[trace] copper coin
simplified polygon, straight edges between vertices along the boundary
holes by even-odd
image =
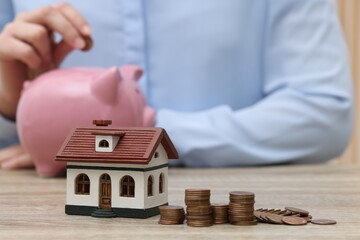
[[[211,207],[212,206],[214,208],[227,208],[228,206],[228,204],[222,203],[212,203]]]
[[[286,216],[282,218],[282,221],[287,224],[292,225],[303,225],[307,224],[307,220],[303,219],[304,218],[290,216]]]
[[[189,194],[210,194],[210,189],[185,189],[185,193],[187,194],[191,193]]]
[[[309,215],[309,212],[305,210],[293,207],[285,207],[285,209],[291,212],[300,214],[300,216],[305,216],[305,217]]]
[[[300,217],[306,220],[307,222],[311,222],[311,218],[309,216],[305,217]]]
[[[159,222],[158,223],[162,225],[172,225],[183,224],[183,221],[173,221],[159,220]]]
[[[91,48],[93,47],[93,41],[91,37],[89,36],[84,36],[83,38],[85,42],[85,46],[80,50],[84,51],[88,51],[92,49]]]
[[[211,220],[213,219],[212,215],[204,215],[202,216],[198,215],[200,216],[187,215],[187,217],[186,217],[188,221],[197,220],[201,221],[202,220]]]
[[[160,206],[159,209],[162,210],[183,210],[183,207],[182,206],[170,205],[163,205],[165,206]]]
[[[244,226],[248,226],[257,225],[258,221],[257,223],[257,220],[252,220],[254,221],[231,221],[229,222],[233,225]]]
[[[247,217],[229,217],[229,220],[234,222],[235,221],[253,221],[257,219],[253,216],[249,216]]]
[[[212,213],[212,207],[209,205],[201,205],[197,206],[188,206],[186,209],[188,213],[203,214]]]
[[[254,193],[246,191],[233,191],[229,193],[231,194],[230,195],[234,196],[247,197],[254,197],[255,195]]]
[[[255,211],[254,212],[255,217],[260,218],[260,217],[262,213],[263,212],[261,212],[257,210]]]
[[[283,224],[282,218],[283,220],[284,216],[276,214],[271,213],[267,213],[265,216],[266,219],[270,222],[276,224]]]
[[[265,212],[257,211],[255,211],[254,213],[255,217],[260,221],[267,222],[269,221],[265,218],[266,214]]]
[[[214,222],[212,223],[217,224],[224,224],[228,223],[228,220],[226,219],[222,219],[224,220],[214,220]]]
[[[209,227],[213,225],[213,222],[201,223],[187,222],[187,225],[191,227]]]
[[[334,220],[326,219],[315,219],[311,220],[311,223],[321,225],[332,225],[338,223]]]

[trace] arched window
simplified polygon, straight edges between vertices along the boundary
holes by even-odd
[[[147,188],[148,192],[147,190],[148,194],[146,195],[150,196],[153,196],[153,185],[154,181],[153,180],[153,176],[150,175],[148,178]]]
[[[101,140],[99,143],[99,148],[108,148],[109,146],[109,142],[106,140]]]
[[[85,174],[82,173],[77,176],[75,182],[75,194],[85,195],[89,195],[90,193],[90,181],[89,177]]]
[[[164,184],[165,186],[164,179],[165,181],[164,176],[164,175],[162,172],[159,177],[159,193],[163,193],[164,191]]]
[[[135,182],[133,178],[131,176],[127,175],[121,179],[120,186],[120,196],[125,197],[135,197]]]

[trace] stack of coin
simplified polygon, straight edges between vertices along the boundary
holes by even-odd
[[[230,192],[229,215],[229,220],[231,224],[236,225],[241,225],[245,226],[252,225],[256,225],[257,221],[254,215],[255,194],[251,192],[239,191],[233,191],[235,192]]]
[[[160,217],[159,224],[168,225],[178,224],[182,224],[184,222],[185,218],[185,212],[183,207],[179,206],[174,206],[170,205],[168,206],[161,206],[159,207],[160,213]]]
[[[228,204],[212,204],[212,210],[213,214],[214,224],[223,224],[228,222]]]
[[[188,206],[197,206],[210,205],[210,190],[208,189],[186,189],[185,192],[185,204]]]
[[[187,206],[186,211],[187,209],[187,225],[195,227],[207,227],[213,225],[213,220],[212,209],[210,203],[210,189],[185,189],[185,203]]]

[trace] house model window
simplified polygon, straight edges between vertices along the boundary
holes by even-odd
[[[131,176],[127,175],[121,179],[120,186],[120,196],[125,197],[135,197],[135,182],[133,178]]]
[[[164,191],[164,175],[162,172],[159,177],[159,193],[163,193]]]
[[[95,151],[98,152],[113,152],[115,148],[121,139],[121,138],[125,136],[125,134],[124,132],[114,131],[110,131],[106,132],[96,131],[97,132],[92,132],[93,135],[95,135]]]
[[[90,181],[89,177],[85,174],[80,174],[76,177],[75,188],[75,194],[88,195],[90,194]]]
[[[109,142],[106,140],[100,140],[99,144],[99,148],[109,148]]]
[[[148,183],[147,188],[148,192],[148,196],[153,196],[153,176],[150,175],[148,178]]]

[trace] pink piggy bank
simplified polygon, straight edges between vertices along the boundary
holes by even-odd
[[[71,130],[75,127],[81,125],[89,126],[94,119],[111,119],[114,126],[153,126],[155,119],[155,111],[147,106],[144,96],[138,87],[137,80],[143,75],[141,68],[134,66],[126,66],[118,68],[114,67],[109,69],[91,68],[84,68],[62,69],[48,72],[31,81],[25,82],[17,112],[17,127],[21,143],[30,154],[34,162],[38,175],[50,177],[60,175],[65,168],[65,164],[54,161],[56,154]]]

